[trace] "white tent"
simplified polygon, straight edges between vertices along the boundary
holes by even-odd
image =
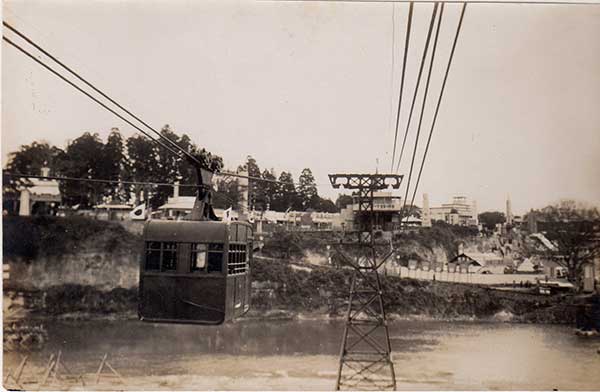
[[[517,267],[517,271],[520,272],[535,272],[534,265],[530,259],[528,258],[527,258]]]

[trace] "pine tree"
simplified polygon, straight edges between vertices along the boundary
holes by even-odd
[[[305,168],[302,172],[299,178],[298,185],[298,190],[297,190],[301,205],[303,210],[310,208],[314,208],[315,201],[318,199],[318,194],[315,180],[311,170],[309,168]]]

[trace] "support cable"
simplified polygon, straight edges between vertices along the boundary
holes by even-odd
[[[118,180],[87,178],[68,177],[58,176],[46,176],[22,173],[12,173],[3,171],[2,175],[21,178],[31,178],[51,180],[82,181],[104,183],[118,183],[134,185],[145,185],[168,186],[174,186],[174,183],[146,182],[134,181]],[[217,176],[232,177],[243,178],[260,181],[269,182],[275,182],[285,184],[294,184],[287,182],[283,182],[275,180],[270,180],[252,176],[245,176],[230,172],[221,172],[213,174]],[[179,184],[180,187],[197,187],[197,184]]]
[[[419,69],[417,80],[409,114],[408,121],[407,121],[404,139],[398,162],[396,168],[396,173],[398,171],[403,153],[407,135],[410,125],[418,92],[424,66],[433,28],[437,12],[438,2],[435,2],[434,5],[430,22],[430,24],[422,57]]]
[[[429,67],[423,96],[422,105],[420,114],[412,157],[411,162],[403,206],[403,210],[405,210],[408,196],[414,164],[417,153],[418,144],[420,136],[420,132],[424,115],[428,94],[431,78],[439,36],[443,16],[444,4],[442,2],[440,10],[437,27],[431,54]]]
[[[182,158],[179,153],[152,136],[115,111],[81,88],[68,79],[20,46],[12,41],[4,35],[2,38],[8,43],[39,64],[55,75],[92,100],[122,120],[142,133],[161,146],[177,156],[177,157]]]
[[[111,98],[106,94],[69,67],[59,60],[54,56],[37,44],[23,33],[19,31],[3,20],[3,25],[16,34],[28,43],[40,51],[80,80],[90,87],[99,94],[105,98],[156,134],[162,139],[166,140],[173,147],[184,153],[188,158],[199,164],[201,164],[199,160],[187,151],[170,139],[159,132]],[[146,135],[148,136],[145,132],[141,131]]]
[[[392,11],[391,24],[392,28],[391,41],[391,50],[390,57],[391,55],[390,74],[390,98],[389,107],[388,126],[392,125],[392,112],[394,104],[394,80],[395,58],[395,49],[396,45],[395,41],[396,31],[395,33],[396,28],[395,15],[395,10],[396,8],[394,3],[392,3]],[[387,153],[387,149],[385,152]]]
[[[451,51],[445,73],[440,93],[436,107],[430,130],[421,165],[412,197],[411,201],[411,205],[413,204],[415,199],[418,187],[421,177],[424,165],[426,159],[432,136],[436,122],[439,110],[445,89],[446,84],[456,47],[465,13],[467,3],[465,2],[462,7],[461,13],[457,28],[456,33]]]
[[[398,104],[397,115],[395,126],[395,131],[393,152],[392,156],[391,171],[393,172],[397,142],[398,130],[402,99],[403,95],[403,90],[405,78],[406,64],[408,55],[408,51],[410,40],[410,35],[412,22],[413,8],[413,2],[410,2],[409,9],[405,42],[402,70]],[[405,132],[404,141],[402,147],[402,151],[404,148],[404,144],[406,140],[406,134]]]
[[[468,1],[462,0],[443,0],[444,3],[451,3],[462,4],[466,3],[487,5],[491,4],[498,5],[512,5],[516,4],[539,5],[596,5],[598,4],[597,0],[472,0]],[[434,3],[440,0],[267,0],[265,1],[278,2],[298,2],[317,3],[321,2],[348,3],[355,3],[359,4],[364,3],[404,3],[408,2],[423,3]]]
[[[181,187],[197,187],[197,184],[180,184],[156,182],[131,181],[123,180],[100,179],[94,178],[69,177],[59,176],[51,176],[35,175],[23,173],[3,172],[2,175],[6,176],[20,178],[30,178],[47,180],[66,181],[75,181],[97,183],[111,183],[127,185],[159,186],[173,186],[177,185]]]
[[[142,129],[90,94],[42,61],[29,52],[25,49],[8,38],[3,35],[3,39],[11,45],[52,73],[92,100],[96,103],[116,116],[120,119],[140,132],[153,141],[173,154],[180,159],[183,158],[180,153],[154,137]],[[240,178],[246,178],[251,180],[282,184],[286,183],[276,180],[264,179],[259,177],[249,176],[245,176],[229,172],[218,172],[213,175],[224,176],[228,176]],[[199,163],[199,161],[185,150],[175,144],[178,150],[192,157],[192,159]],[[133,115],[116,103],[114,104],[148,127],[144,122]],[[66,69],[73,73],[68,67],[57,60],[53,59]],[[38,49],[51,58],[53,57],[48,54],[42,48]],[[169,139],[159,134],[162,138],[174,143]],[[110,98],[106,98],[113,102]],[[7,25],[5,21],[3,24]]]

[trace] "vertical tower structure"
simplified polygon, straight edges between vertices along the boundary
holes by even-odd
[[[238,180],[238,192],[240,193],[240,197],[237,208],[238,210],[238,215],[240,220],[249,220],[249,181],[247,177],[249,175],[248,171],[244,170],[238,170],[237,174],[241,176]]]
[[[511,202],[510,195],[507,195],[506,206],[506,221],[507,225],[512,225],[513,221],[512,208]]]
[[[430,209],[429,207],[429,203],[428,194],[424,192],[423,196],[423,200],[422,219],[422,226],[425,227],[430,227],[432,226]]]
[[[348,307],[340,352],[338,373],[336,383],[336,390],[351,389],[396,390],[395,372],[391,356],[391,346],[383,299],[382,288],[378,270],[395,251],[390,249],[381,259],[377,256],[374,234],[374,192],[391,187],[398,190],[403,176],[390,174],[329,174],[331,185],[336,189],[342,186],[346,189],[354,189],[359,208],[354,217],[355,232],[347,232],[341,242],[334,244],[334,248],[345,264],[353,268]],[[347,255],[344,248],[354,250],[354,256]]]

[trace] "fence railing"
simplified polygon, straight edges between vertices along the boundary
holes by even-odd
[[[524,284],[528,282],[532,284],[545,280],[545,275],[541,274],[486,274],[459,272],[439,271],[415,269],[409,269],[408,267],[386,266],[385,269],[387,275],[424,280],[433,280],[447,282],[464,283],[490,285],[511,284]]]

